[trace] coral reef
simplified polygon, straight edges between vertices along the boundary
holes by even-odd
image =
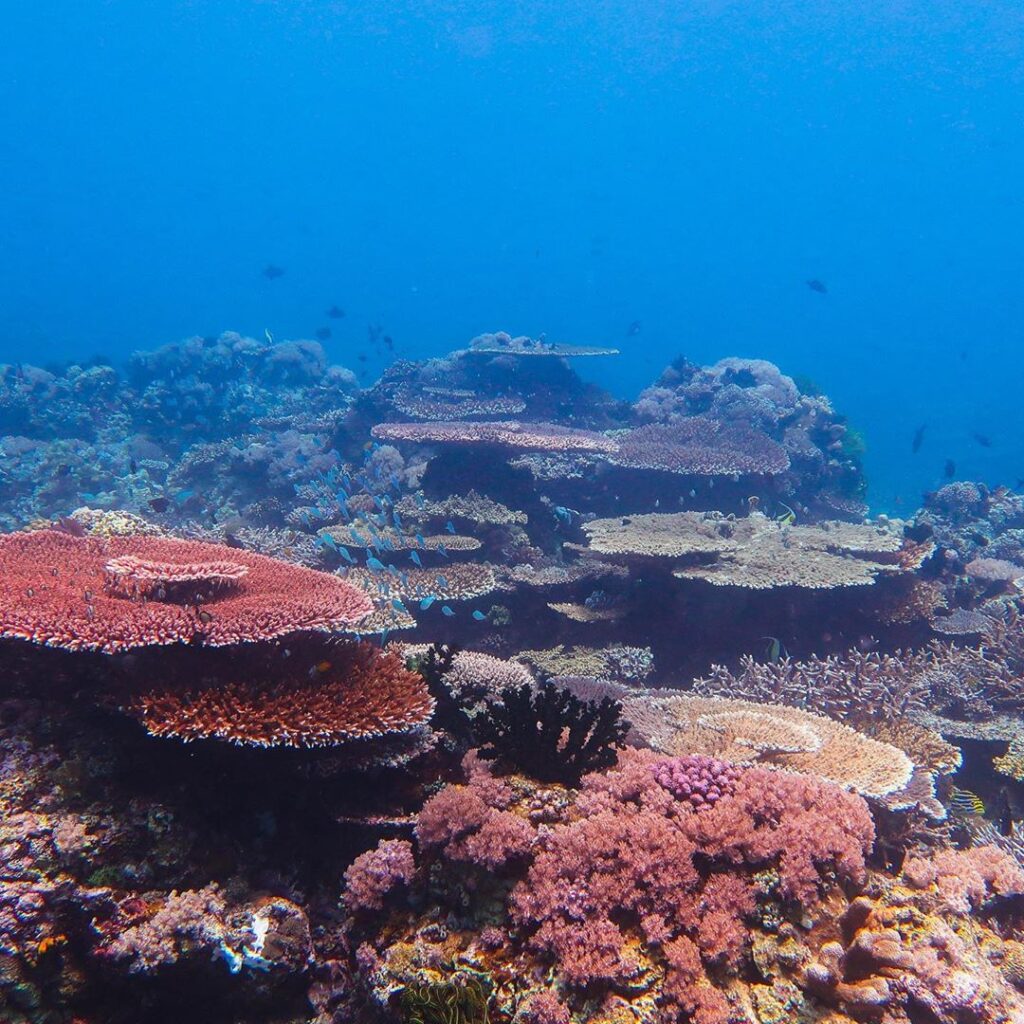
[[[1005,1024],[1024,1019],[1024,502],[1007,488],[958,481],[938,489],[910,519],[867,518],[861,439],[823,397],[764,360],[728,358],[703,368],[679,358],[630,405],[585,382],[572,367],[615,350],[492,332],[439,359],[396,361],[367,387],[310,341],[276,342],[227,334],[138,353],[123,366],[0,367],[0,980],[0,1020],[14,1024],[157,1024],[190,1016],[215,1024],[429,1024]]]

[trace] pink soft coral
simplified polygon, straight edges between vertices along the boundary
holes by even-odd
[[[344,873],[345,886],[344,897],[347,905],[351,911],[377,910],[383,907],[385,897],[399,884],[408,884],[415,872],[415,863],[412,846],[408,841],[396,840],[381,840],[376,848],[359,855]]]
[[[992,896],[1011,895],[1024,892],[1024,872],[1012,857],[992,846],[983,846],[964,850],[943,850],[930,857],[908,857],[902,870],[906,881],[915,888],[924,889],[934,886],[944,911],[965,914],[978,907]]]

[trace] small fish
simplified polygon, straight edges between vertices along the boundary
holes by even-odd
[[[345,310],[333,304],[329,309],[324,312],[326,316],[332,319],[340,319],[345,317]]]
[[[332,335],[332,331],[328,326],[323,326],[316,329],[315,334],[316,338],[321,341],[325,341],[330,339]]]
[[[956,474],[956,463],[951,459],[946,459],[944,466],[944,478],[950,479]]]
[[[403,527],[402,521],[400,517],[398,512],[393,510],[392,513],[392,518],[395,528],[401,530]]]
[[[786,511],[775,518],[775,522],[785,526],[796,524],[797,517],[795,512],[791,507],[780,501],[778,503]]]
[[[415,499],[417,505],[420,510],[424,510],[426,506],[424,495],[420,492],[416,492]]]
[[[327,547],[333,550],[337,550],[337,545],[333,536],[329,533],[326,532],[319,535],[318,541],[322,546]]]
[[[973,432],[972,437],[976,443],[986,448],[991,448],[993,445],[993,441],[987,436],[977,432]]]
[[[355,560],[346,547],[337,544],[336,550],[345,560],[351,564],[355,564]]]
[[[377,572],[384,571],[385,567],[381,561],[375,557],[369,555],[366,560],[366,565],[372,571]]]
[[[949,801],[950,809],[962,814],[984,816],[986,808],[982,799],[974,792],[954,786]]]
[[[442,613],[447,617],[453,617],[456,613],[447,605],[442,605]]]
[[[448,552],[444,544],[438,544],[435,550],[443,557],[447,559],[449,556]]]
[[[310,679],[314,679],[330,670],[332,666],[330,661],[326,660],[322,660],[311,667],[308,674]]]
[[[422,559],[417,551],[414,550],[410,552],[410,558],[417,567],[422,568]]]
[[[487,616],[481,611],[477,609],[472,612],[472,617],[477,621],[482,621],[486,620]]]
[[[771,664],[777,664],[783,657],[788,656],[784,646],[778,638],[769,636],[761,638],[768,641],[766,648],[766,657]]]
[[[815,278],[806,280],[806,284],[809,289],[820,294],[826,294],[828,289],[825,283],[818,279]]]
[[[419,606],[421,610],[425,610],[429,609],[436,599],[434,595],[431,595],[424,598],[420,601]]]
[[[394,598],[392,601],[392,607],[397,611],[404,614],[409,614],[407,608],[400,599]]]
[[[418,545],[422,548],[426,548],[425,539],[421,533],[417,532],[415,535],[415,539]]]
[[[641,331],[642,326],[640,320],[636,320],[631,322],[626,332],[628,337],[636,337]]]
[[[201,610],[198,614],[199,621],[204,624],[208,624],[213,621],[213,615],[209,612],[205,610]]]
[[[195,495],[195,490],[187,489],[179,492],[174,496],[174,500],[180,505],[184,504]]]
[[[269,280],[274,280],[279,278],[285,274],[285,269],[273,264],[267,264],[262,271],[262,275]]]
[[[136,460],[132,458],[129,463],[129,469],[132,474],[136,474],[138,471],[138,466]]]
[[[390,336],[386,335],[382,339],[385,346],[389,351],[393,351],[394,345],[393,340]]]
[[[922,446],[925,434],[926,424],[923,424],[918,427],[913,436],[911,449],[913,454],[917,454],[920,450]]]
[[[162,496],[149,500],[148,504],[152,510],[158,513],[163,513],[168,509],[170,502],[168,498]]]
[[[448,582],[444,576],[438,575],[435,580],[436,585],[441,588],[446,589],[448,588]]]
[[[445,528],[448,533],[453,535],[457,532],[451,520],[448,520],[445,525]]]

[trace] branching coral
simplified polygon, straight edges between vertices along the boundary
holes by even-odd
[[[544,685],[536,693],[528,683],[517,688],[509,687],[501,693],[501,702],[490,706],[476,722],[475,731],[482,757],[511,765],[534,778],[544,781],[574,782],[587,772],[615,764],[615,749],[623,746],[628,723],[621,721],[621,705],[607,698],[597,703],[584,702],[565,690],[551,685]]]

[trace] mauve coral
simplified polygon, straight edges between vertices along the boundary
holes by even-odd
[[[652,773],[657,782],[678,799],[688,801],[697,809],[712,805],[723,796],[732,794],[742,771],[737,766],[712,757],[701,755],[688,755],[660,761],[652,765]]]
[[[376,847],[359,855],[344,872],[344,898],[347,906],[351,911],[377,910],[383,907],[385,898],[399,885],[408,884],[416,870],[412,846],[407,840],[381,840]]]

